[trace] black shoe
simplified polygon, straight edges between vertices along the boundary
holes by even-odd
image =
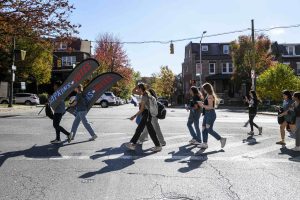
[[[280,142],[276,142],[276,144],[282,145],[286,145],[287,144],[283,141],[278,141]]]
[[[61,141],[56,139],[50,142],[53,144],[57,144],[61,143]]]
[[[70,143],[72,138],[71,134],[69,132],[69,135],[67,135],[67,142]]]

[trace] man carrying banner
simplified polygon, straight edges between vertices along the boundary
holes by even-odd
[[[87,102],[82,92],[83,90],[83,86],[80,84],[76,89],[75,87],[75,92],[77,93],[76,97],[74,101],[70,106],[72,107],[76,106],[76,116],[73,123],[71,131],[72,136],[72,140],[74,140],[76,133],[80,122],[81,120],[84,126],[87,130],[91,136],[90,140],[94,140],[98,137],[97,136],[89,123],[86,118],[86,117],[88,110],[87,106],[88,108]]]
[[[53,118],[53,127],[55,128],[56,132],[56,139],[50,142],[53,144],[61,143],[60,136],[60,132],[64,133],[67,137],[67,140],[69,144],[71,141],[71,134],[62,127],[60,125],[61,120],[63,115],[66,111],[65,109],[65,105],[64,100],[61,100],[58,106],[55,108]],[[61,82],[60,81],[56,81],[54,84],[54,91],[55,91],[61,86]]]

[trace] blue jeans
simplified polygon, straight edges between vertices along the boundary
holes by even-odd
[[[82,121],[82,122],[84,126],[92,137],[93,136],[95,135],[94,131],[89,123],[86,118],[87,112],[88,111],[77,111],[76,116],[73,123],[71,131],[73,133],[73,137],[75,137],[80,121]]]
[[[203,142],[206,143],[207,143],[208,139],[208,133],[210,134],[218,140],[222,139],[221,138],[221,137],[218,133],[213,130],[213,126],[216,119],[216,115],[215,110],[206,110],[203,121],[203,123],[202,125],[204,130],[202,131],[203,137]]]
[[[199,126],[199,122],[201,114],[201,112],[197,110],[191,109],[190,112],[187,124],[187,126],[192,137],[192,138],[196,140],[196,141],[201,143],[202,142],[201,139],[201,134]],[[194,124],[195,130],[193,129],[192,124]],[[195,132],[196,129],[196,134]]]

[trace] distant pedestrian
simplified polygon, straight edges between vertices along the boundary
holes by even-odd
[[[247,134],[252,136],[254,135],[253,126],[255,126],[258,130],[260,136],[262,133],[262,127],[260,127],[253,121],[257,113],[258,99],[255,91],[253,90],[252,89],[249,93],[249,98],[246,97],[246,102],[247,102],[249,106],[248,105],[249,115],[249,121],[251,129],[251,131]]]
[[[206,83],[202,86],[206,94],[206,96],[204,102],[198,102],[199,106],[203,107],[204,117],[202,127],[203,143],[202,143],[198,146],[199,148],[204,149],[208,148],[208,143],[207,145],[208,137],[208,133],[210,134],[218,140],[219,140],[221,144],[221,148],[224,148],[226,143],[226,138],[221,137],[218,133],[213,130],[213,126],[216,119],[216,115],[215,108],[218,105],[219,101],[213,89],[213,87],[210,83]]]
[[[293,97],[295,101],[294,106],[295,104],[294,109],[295,114],[296,112],[296,130],[295,134],[296,138],[296,143],[294,148],[291,149],[294,151],[300,151],[300,91],[294,93]]]
[[[278,115],[279,117],[284,116],[284,120],[283,121],[280,125],[281,141],[275,143],[281,145],[285,145],[285,129],[289,123],[290,129],[294,131],[296,129],[295,122],[292,121],[290,116],[288,112],[288,111],[292,105],[294,101],[292,100],[292,96],[290,91],[286,90],[285,89],[282,93],[283,97],[283,103],[281,108],[282,108],[283,113],[282,113]],[[277,109],[280,109],[280,107],[277,107]]]
[[[192,86],[189,91],[191,96],[191,98],[189,104],[186,109],[189,111],[189,115],[187,125],[188,128],[191,136],[192,136],[192,140],[189,141],[190,144],[194,145],[198,145],[202,143],[201,137],[201,133],[199,125],[199,122],[201,114],[201,108],[198,104],[199,101],[201,101],[200,94],[199,90],[194,86]],[[192,126],[194,123],[194,129],[193,126]]]
[[[71,140],[71,134],[62,127],[60,125],[61,120],[65,112],[66,112],[64,100],[62,100],[59,104],[54,111],[53,120],[53,127],[55,128],[56,134],[56,139],[50,142],[53,144],[60,143],[61,143],[60,134],[60,132],[64,133],[67,137],[67,140],[69,144]],[[56,81],[54,84],[54,91],[56,91],[61,85],[62,84],[61,81]]]
[[[157,117],[152,117],[152,118],[151,122],[153,126],[156,133],[156,134],[161,146],[165,146],[166,144],[166,142],[163,135],[159,124],[158,119]],[[146,141],[148,137],[148,133],[149,135],[147,128],[145,128],[141,135],[139,139],[139,143],[143,143],[143,141]],[[157,96],[155,91],[152,89],[150,89],[148,90],[151,96],[155,97],[156,101],[157,100]]]
[[[161,147],[154,128],[151,122],[152,121],[152,117],[150,113],[150,103],[149,96],[147,92],[144,84],[140,83],[137,88],[137,92],[141,95],[142,95],[141,103],[141,107],[139,111],[134,115],[130,118],[130,120],[134,120],[138,115],[142,114],[142,118],[136,129],[135,133],[130,142],[125,145],[128,149],[133,150],[135,150],[137,142],[140,137],[141,134],[146,127],[152,140],[155,145],[156,146],[151,149],[151,151],[156,152],[161,151],[162,147]]]
[[[77,93],[76,97],[74,101],[70,106],[76,106],[76,116],[73,123],[71,131],[72,135],[72,140],[74,140],[76,133],[80,122],[81,120],[84,126],[87,130],[91,136],[90,140],[95,140],[97,137],[89,122],[88,122],[86,117],[87,113],[87,102],[82,93],[83,89],[83,86],[80,84],[76,89],[75,87],[75,92]]]

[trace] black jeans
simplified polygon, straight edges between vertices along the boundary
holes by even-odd
[[[60,126],[60,122],[62,118],[63,114],[61,113],[54,113],[53,122],[53,127],[55,128],[56,132],[56,140],[60,140],[60,132],[62,132],[66,135],[68,136],[70,133],[64,129],[64,128]]]
[[[249,113],[249,124],[250,122],[251,131],[253,131],[253,126],[255,126],[256,128],[260,128],[253,122],[255,121],[253,121],[256,115],[256,113]]]
[[[158,139],[154,128],[152,124],[151,123],[151,116],[148,111],[149,110],[144,110],[142,114],[142,118],[141,121],[136,129],[135,133],[130,142],[133,142],[131,143],[136,144],[141,134],[146,127],[152,140],[155,145],[156,146],[160,146],[159,140]]]

